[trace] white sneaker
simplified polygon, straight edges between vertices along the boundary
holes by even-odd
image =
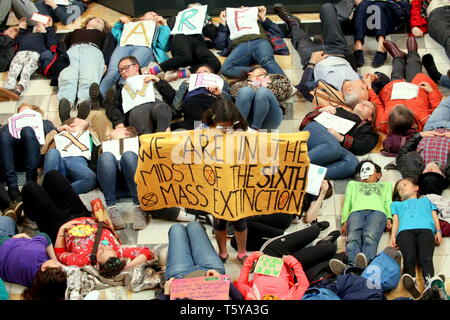
[[[412,296],[416,299],[418,299],[421,295],[417,287],[415,279],[411,275],[407,274],[403,274],[401,278],[401,281],[405,289],[409,291]]]

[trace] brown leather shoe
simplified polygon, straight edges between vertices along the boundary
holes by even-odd
[[[417,52],[418,50],[418,45],[415,37],[413,36],[409,36],[406,43],[408,51],[409,52],[413,51]]]
[[[388,53],[394,58],[405,58],[406,56],[406,54],[398,48],[398,47],[395,43],[388,40],[385,40],[383,44]]]

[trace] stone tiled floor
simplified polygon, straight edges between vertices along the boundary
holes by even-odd
[[[0,103],[0,121],[4,121],[16,111],[18,105],[22,102],[27,102],[39,105],[46,112],[46,117],[56,125],[60,124],[57,111],[56,89],[49,86],[49,80],[36,75],[18,102],[6,102]],[[324,231],[321,236],[325,236],[329,231],[339,228],[340,212],[344,199],[346,181],[334,181],[335,194],[329,199],[325,201],[321,211],[320,220],[330,221],[330,228]],[[151,244],[168,243],[168,231],[172,223],[160,220],[153,220],[145,229],[137,233],[137,242],[141,244]],[[281,125],[280,132],[297,132],[301,118],[312,110],[312,105],[297,94],[290,98],[293,108]],[[435,59],[439,71],[443,73],[450,69],[450,62],[442,47],[427,35],[423,39],[419,39],[419,54],[432,53]],[[293,84],[298,84],[302,74],[299,56],[292,46],[291,42],[287,39],[291,54],[290,56],[276,56],[277,60]],[[434,259],[436,274],[442,273],[450,278],[450,241],[446,238],[443,244],[436,248]],[[118,289],[107,289],[101,296],[119,299],[153,299],[153,291],[146,291],[139,293],[128,292]],[[369,65],[377,47],[376,41],[372,38],[367,38],[364,49],[366,53],[366,64],[359,70],[361,74],[376,71]],[[81,20],[90,15],[106,17],[112,25],[120,15],[95,3],[87,14]],[[236,258],[236,251],[229,246],[230,258],[226,264],[227,273],[235,280],[239,276],[240,265]],[[118,205],[130,229],[132,221],[131,201],[123,201]],[[360,158],[370,158],[383,167],[394,159],[385,157],[379,153],[373,152]],[[388,181],[394,183],[400,178],[399,172],[383,170],[383,176],[381,181]],[[19,299],[23,287],[13,284],[7,284],[12,299]],[[406,35],[392,35],[387,37],[400,45],[401,49],[405,47]],[[392,60],[389,56],[385,65],[375,70],[390,74]],[[379,245],[379,251],[384,248],[391,242],[388,234],[384,233]],[[390,298],[401,295],[409,296],[401,286],[390,294]],[[338,251],[345,250],[345,238],[340,237],[338,241]],[[287,230],[291,232],[305,227],[304,223],[290,225],[292,226]],[[317,15],[302,15],[302,20],[315,22]],[[212,242],[217,249],[215,238],[211,235],[211,226],[206,226],[208,235],[210,235]],[[65,27],[59,27],[59,32],[66,32],[76,25]],[[0,73],[0,85],[3,85],[7,73]],[[445,97],[450,95],[450,90],[441,88]],[[101,191],[97,190],[87,197],[94,197]],[[450,190],[446,190],[444,195],[450,199]],[[353,37],[347,37],[350,44]],[[136,238],[133,234],[130,239]],[[178,81],[174,86],[180,85]]]

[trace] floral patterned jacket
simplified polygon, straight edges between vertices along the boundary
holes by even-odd
[[[251,87],[255,89],[261,86],[266,86],[275,96],[280,103],[284,101],[292,95],[292,86],[289,80],[286,76],[278,74],[270,74],[266,76],[258,79],[261,81],[249,80],[239,81],[233,84],[230,91],[231,95],[236,98],[239,90],[244,87]]]

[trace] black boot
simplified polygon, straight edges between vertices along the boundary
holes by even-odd
[[[299,27],[301,22],[300,19],[290,14],[286,7],[281,3],[278,3],[274,4],[274,12],[285,22],[288,27],[291,27],[291,24],[294,24]]]
[[[434,59],[432,55],[431,54],[427,54],[422,57],[422,63],[429,75],[432,80],[437,84],[440,80],[442,75],[438,70],[434,61]]]

